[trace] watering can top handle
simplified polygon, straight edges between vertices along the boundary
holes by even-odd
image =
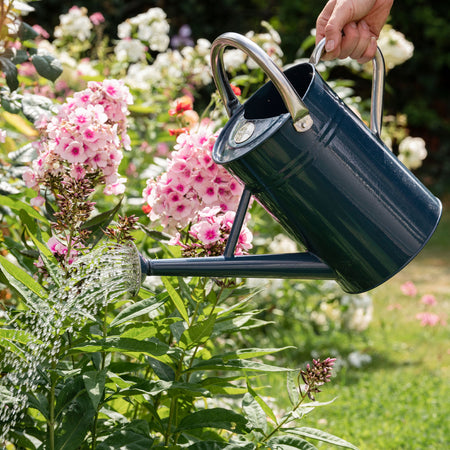
[[[211,49],[211,64],[213,77],[228,114],[230,118],[241,104],[232,90],[224,68],[223,59],[223,53],[226,47],[230,46],[239,49],[249,56],[264,70],[279,92],[293,120],[295,128],[300,132],[308,130],[313,124],[308,109],[282,71],[264,51],[249,38],[234,32],[230,32],[220,35],[213,43]],[[382,120],[382,109],[385,71],[384,60],[378,47],[373,62],[373,74],[370,128],[376,135],[380,136]],[[317,65],[320,60],[325,44],[325,39],[321,40],[315,48],[310,59],[310,64]]]
[[[371,130],[378,136],[380,136],[382,126],[383,106],[384,81],[385,75],[385,65],[383,56],[381,50],[377,47],[376,53],[372,61],[373,63],[373,74],[371,100],[370,125]],[[313,51],[309,60],[310,63],[316,66],[319,62],[323,53],[326,41],[324,37],[316,46]]]
[[[264,71],[269,77],[279,92],[288,110],[291,115],[295,126],[298,131],[305,131],[311,127],[312,123],[308,109],[281,70],[273,61],[259,46],[249,39],[242,35],[232,32],[221,34],[213,43],[211,49],[211,64],[213,76],[218,90],[226,108],[228,115],[231,117],[239,106],[240,103],[230,86],[228,78],[225,72],[223,61],[223,54],[225,47],[229,46],[234,47],[242,51],[252,58]]]

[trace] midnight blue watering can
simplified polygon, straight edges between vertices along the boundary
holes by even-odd
[[[308,63],[297,64],[282,72],[263,50],[252,41],[236,33],[225,33],[214,41],[211,51],[211,60],[214,79],[230,118],[217,139],[213,151],[213,159],[232,173],[245,186],[224,255],[217,257],[159,260],[141,260],[142,272],[147,275],[178,275],[185,276],[335,279],[345,292],[354,293],[370,290],[393,276],[417,255],[432,235],[440,219],[442,208],[440,201],[400,162],[380,139],[384,77],[384,61],[379,48],[373,62],[374,69],[370,129],[351,111],[322,78],[315,68],[321,57],[325,41],[317,45]],[[255,197],[264,207],[306,251],[297,254],[235,256],[234,252],[251,196]],[[241,105],[231,88],[223,66],[223,53],[227,46],[242,50],[264,70],[270,80]]]

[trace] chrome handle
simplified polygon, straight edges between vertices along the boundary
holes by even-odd
[[[382,126],[383,108],[384,80],[385,78],[385,65],[383,56],[381,51],[378,46],[376,53],[372,61],[373,63],[373,74],[371,98],[370,124],[370,128],[379,138]],[[311,55],[309,62],[316,66],[319,62],[325,46],[325,37],[315,47]]]
[[[240,102],[232,90],[224,68],[223,59],[223,54],[226,47],[230,46],[241,50],[254,60],[265,72],[278,90],[292,118],[296,130],[300,132],[308,130],[312,125],[312,121],[308,109],[299,96],[292,85],[281,70],[263,50],[259,46],[249,39],[237,33],[230,32],[220,35],[213,43],[211,49],[211,62],[212,72],[215,83],[230,118],[239,106]]]

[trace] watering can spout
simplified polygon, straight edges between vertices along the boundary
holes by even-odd
[[[225,277],[254,278],[278,278],[301,279],[335,279],[335,274],[328,266],[312,253],[307,252],[303,253],[259,255],[248,255],[228,257],[223,256],[211,257],[163,259],[146,259],[141,256],[141,270],[143,275],[152,276],[197,276],[217,278]]]

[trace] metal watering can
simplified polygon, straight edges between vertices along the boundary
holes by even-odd
[[[214,41],[211,51],[211,62],[214,79],[230,118],[217,139],[213,151],[213,161],[222,165],[243,183],[244,189],[224,254],[218,257],[146,260],[141,257],[141,270],[144,275],[178,275],[183,276],[333,279],[348,293],[360,293],[376,287],[397,273],[417,255],[432,235],[439,221],[442,210],[441,202],[400,162],[380,139],[384,77],[384,61],[379,48],[374,59],[370,129],[351,111],[321,77],[316,68],[321,56],[325,42],[320,42],[314,50],[309,63],[297,64],[282,72],[263,50],[252,41],[237,33],[225,33]],[[264,207],[306,251],[302,253],[234,256],[234,252],[252,194]],[[252,58],[271,79],[241,105],[231,88],[223,66],[223,53],[227,46],[238,48]]]

